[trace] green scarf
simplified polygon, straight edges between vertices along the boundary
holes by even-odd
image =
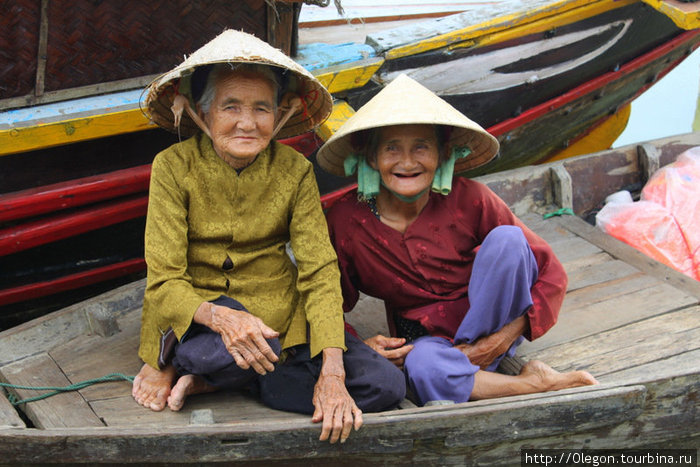
[[[375,197],[379,194],[381,179],[380,173],[369,165],[364,157],[352,153],[344,160],[344,168],[346,176],[350,176],[357,172],[358,191],[358,195],[361,200],[364,200]],[[432,191],[444,195],[448,195],[451,190],[454,167],[456,160],[467,156],[472,152],[467,146],[453,148],[448,159],[443,162],[437,169],[434,176],[431,187]],[[406,197],[392,192],[393,195],[405,202],[413,202],[425,193],[425,190],[413,197]]]

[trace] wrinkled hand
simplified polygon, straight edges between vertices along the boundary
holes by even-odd
[[[489,338],[492,336],[486,336],[488,337],[481,338],[470,344],[466,343],[455,345],[458,348],[467,356],[472,364],[480,366],[482,370],[487,368],[497,357],[507,351],[508,347],[504,349],[498,343],[496,339]]]
[[[387,337],[379,334],[375,336],[367,339],[363,342],[381,355],[386,358],[399,368],[403,368],[406,355],[413,349],[413,345],[404,345],[406,341],[404,338],[395,338]]]
[[[211,320],[209,327],[220,334],[225,345],[239,367],[243,369],[253,368],[257,373],[262,375],[274,370],[274,364],[279,359],[265,339],[278,337],[279,333],[264,324],[261,319],[247,312],[236,310],[223,306],[211,306]]]
[[[323,441],[330,439],[331,445],[339,440],[344,444],[354,427],[356,431],[363,425],[362,412],[356,405],[346,388],[343,376],[321,374],[314,388],[313,402],[315,410],[311,421],[315,423],[323,421],[321,434],[318,440]]]
[[[507,324],[497,332],[480,338],[470,344],[467,343],[454,345],[460,349],[469,359],[472,364],[479,365],[482,370],[486,368],[499,356],[506,352],[516,340],[520,336],[529,328],[529,323],[525,316],[521,316],[513,321]]]

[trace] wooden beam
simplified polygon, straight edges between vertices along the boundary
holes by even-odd
[[[114,198],[135,193],[148,191],[150,178],[151,165],[149,164],[94,176],[82,178],[7,194],[0,196],[0,223],[25,218]]]
[[[112,113],[100,114],[43,124],[39,124],[26,127],[15,127],[0,130],[0,156],[47,148],[72,143],[155,128],[155,124],[145,117],[139,108]]]
[[[10,227],[0,230],[0,256],[14,253],[104,227],[147,215],[148,195],[123,200],[120,200],[91,207],[74,213],[58,215],[19,225]]]
[[[339,65],[312,71],[315,76],[331,93],[335,93],[352,89],[364,86],[374,75],[384,62],[384,59],[378,57],[369,59],[357,61],[349,65]]]
[[[56,279],[28,284],[7,289],[0,290],[0,306],[37,298],[83,287],[112,279],[137,273],[145,270],[146,266],[144,259],[139,258],[129,260],[60,277]]]
[[[545,31],[587,18],[603,12],[631,4],[638,0],[624,0],[620,1],[604,0],[592,2],[588,0],[572,0],[570,1],[550,2],[534,9],[526,9],[516,13],[503,16],[423,40],[393,48],[386,52],[385,57],[389,60],[425,52],[445,47],[463,46],[482,45],[498,43],[523,35]]]
[[[44,93],[47,58],[48,32],[49,23],[48,18],[48,0],[41,0],[41,7],[40,30],[37,57],[37,67],[34,94],[36,96],[40,96]]]
[[[692,29],[696,29],[700,27],[700,4],[696,1],[692,2],[688,1],[670,0],[643,0],[643,1],[670,18],[680,28],[688,30]]]

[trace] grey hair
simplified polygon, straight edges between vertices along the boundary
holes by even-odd
[[[273,70],[270,66],[263,65],[255,63],[219,63],[214,65],[208,75],[205,87],[197,103],[204,114],[208,114],[216,92],[216,85],[219,79],[223,76],[234,71],[248,72],[257,74],[271,83],[274,91],[274,97],[273,104],[276,108],[281,91],[280,77]]]

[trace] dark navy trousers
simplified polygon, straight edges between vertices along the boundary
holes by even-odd
[[[538,271],[536,260],[520,227],[503,225],[496,228],[488,234],[476,255],[468,289],[470,308],[455,334],[454,343],[471,343],[483,336],[493,334],[526,312],[533,304],[530,290],[537,279]],[[407,356],[404,369],[411,389],[421,405],[433,400],[451,400],[457,402],[468,402],[474,383],[474,376],[480,368],[470,362],[468,358],[447,339],[424,335],[412,342],[414,348]],[[514,356],[517,346],[524,340],[521,335],[507,352],[497,358],[486,370],[494,371],[505,355]]]
[[[285,350],[286,358],[275,365],[275,370],[263,376],[251,369],[245,370],[239,368],[225,346],[220,335],[207,327],[194,323],[176,346],[172,363],[180,375],[192,374],[201,376],[210,384],[221,388],[238,389],[249,389],[258,392],[263,403],[274,409],[309,414],[315,412],[312,401],[315,385],[321,370],[322,355],[310,359],[310,347],[305,343]],[[346,376],[345,385],[358,407],[364,412],[375,412],[394,408],[405,398],[406,386],[404,373],[357,338],[346,332],[345,337],[347,350],[343,355]],[[212,303],[247,312],[243,305],[231,298],[223,296]],[[279,339],[267,339],[269,345],[277,355],[282,354]]]

